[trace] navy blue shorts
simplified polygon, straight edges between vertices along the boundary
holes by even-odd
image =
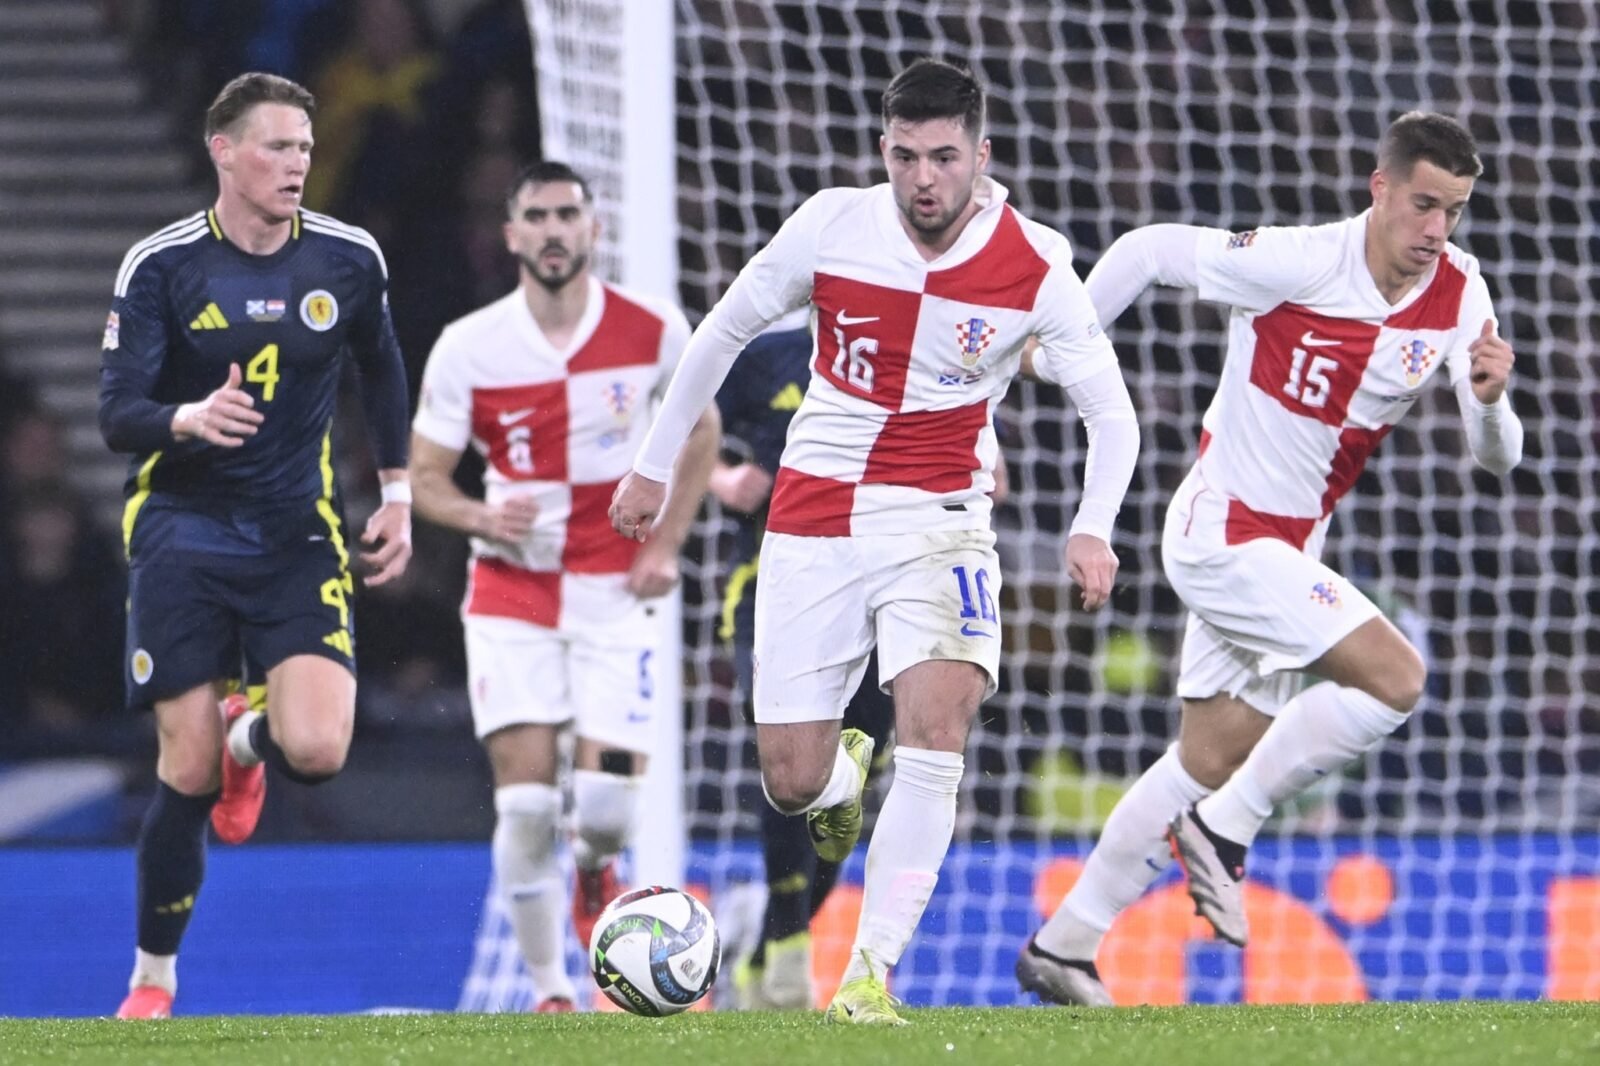
[[[260,555],[248,556],[175,551],[152,553],[130,565],[126,660],[128,706],[143,709],[207,683],[240,678],[246,661],[252,674],[265,672],[295,654],[317,654],[340,663],[354,674],[353,581],[343,558],[330,540],[316,540]],[[252,676],[249,680],[259,685],[265,678]]]

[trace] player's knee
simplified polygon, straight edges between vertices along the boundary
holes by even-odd
[[[220,767],[206,764],[200,761],[174,765],[170,762],[162,764],[160,776],[167,785],[181,794],[192,797],[208,795],[218,792],[221,786]]]
[[[1407,713],[1413,710],[1422,697],[1426,683],[1426,669],[1421,655],[1407,642],[1404,646],[1404,654],[1398,655],[1391,661],[1383,679],[1382,690],[1373,694],[1394,710]]]
[[[349,745],[336,737],[313,737],[302,739],[296,742],[279,744],[284,754],[285,761],[299,783],[310,784],[320,783],[336,776],[344,767]]]
[[[773,744],[759,748],[761,777],[764,793],[772,807],[783,814],[794,814],[808,809],[825,789],[833,766],[833,752],[837,746],[829,747],[825,758],[801,746]]]
[[[211,743],[198,737],[177,732],[162,734],[158,762],[158,775],[168,786],[185,795],[192,796],[206,795],[218,791],[221,785],[220,753]]]
[[[910,748],[949,752],[965,752],[970,731],[970,720],[956,720],[948,718],[935,721],[919,721],[912,719],[907,721],[898,739],[898,743]]]
[[[1230,743],[1226,737],[1208,737],[1202,738],[1184,737],[1179,744],[1179,757],[1182,768],[1196,782],[1209,790],[1214,790],[1226,783],[1249,755],[1250,746]]]
[[[1378,698],[1404,714],[1409,714],[1422,697],[1422,690],[1427,684],[1427,669],[1422,664],[1422,657],[1408,644],[1409,655],[1394,664],[1387,688]]]
[[[780,769],[763,766],[762,772],[763,789],[769,802],[774,809],[786,815],[792,815],[808,809],[821,794],[826,784],[826,780],[804,778]]]
[[[561,793],[555,786],[543,784],[520,784],[498,788],[495,793],[497,821],[492,843],[493,859],[503,888],[511,893],[530,888],[556,875],[556,842],[561,810]]]

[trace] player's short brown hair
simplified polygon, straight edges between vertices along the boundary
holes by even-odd
[[[1455,176],[1477,178],[1483,170],[1474,138],[1459,122],[1445,115],[1415,110],[1402,115],[1389,126],[1381,142],[1377,166],[1400,181],[1408,178],[1417,162],[1426,161]]]
[[[986,101],[984,89],[969,70],[941,60],[922,57],[910,64],[891,81],[882,98],[882,116],[885,128],[895,121],[914,124],[937,119],[955,119],[976,140],[983,138],[986,120]]]
[[[265,103],[276,103],[298,108],[310,117],[315,113],[316,101],[311,92],[292,80],[268,73],[252,72],[237,76],[223,87],[206,112],[204,134],[206,143],[219,132],[234,136],[241,122],[255,106]]]

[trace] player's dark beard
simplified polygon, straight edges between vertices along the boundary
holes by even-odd
[[[919,217],[915,211],[914,198],[901,206],[903,215],[914,230],[928,238],[935,239],[949,228],[965,209],[970,199],[952,207],[948,210],[931,219]]]
[[[538,257],[519,256],[520,261],[529,277],[530,277],[552,294],[558,292],[586,269],[589,256],[574,254],[569,256],[566,270],[553,274],[542,273],[539,267]],[[541,250],[540,255],[551,248]]]

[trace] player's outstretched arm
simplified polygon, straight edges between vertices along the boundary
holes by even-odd
[[[702,413],[711,405],[735,360],[753,338],[779,319],[809,303],[816,259],[816,236],[828,213],[817,206],[824,201],[838,202],[828,190],[804,203],[744,268],[692,335],[663,398],[661,407],[634,463],[632,470],[659,485],[668,480],[683,446]],[[614,498],[631,508],[636,501],[624,495],[626,481]],[[636,526],[634,535],[640,535],[649,525]],[[643,517],[630,513],[624,516],[639,521]]]
[[[1207,231],[1201,227],[1177,224],[1155,224],[1133,230],[1117,239],[1106,251],[1084,282],[1100,322],[1107,327],[1152,284],[1194,288],[1199,284],[1196,250],[1197,241]]]
[[[721,420],[718,408],[712,404],[701,414],[680,456],[661,513],[630,570],[627,583],[630,592],[642,598],[662,596],[676,586],[679,576],[679,557],[684,540],[701,504],[721,445]]]

